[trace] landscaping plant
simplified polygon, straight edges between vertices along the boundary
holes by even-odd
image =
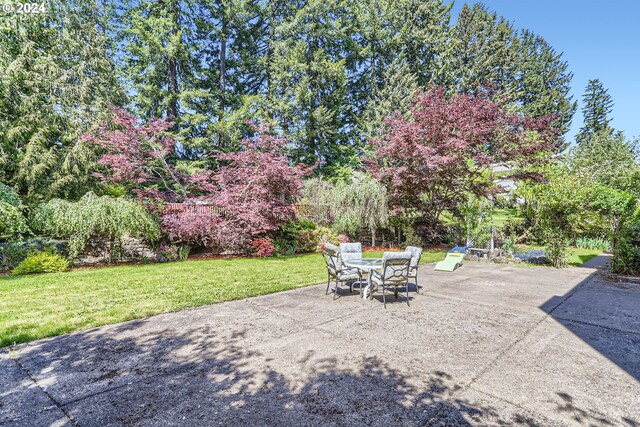
[[[55,253],[63,255],[67,252],[64,242],[37,237],[20,240],[16,240],[0,243],[0,272],[6,272],[10,271],[26,258],[30,253],[39,252],[43,252]]]
[[[254,252],[254,256],[259,257],[270,257],[274,255],[275,248],[272,239],[263,237],[256,239],[252,242],[252,247]]]
[[[107,196],[98,197],[92,193],[88,193],[77,202],[70,202],[58,199],[54,199],[38,207],[33,218],[33,228],[46,235],[69,240],[69,256],[75,260],[89,244],[100,247],[112,259],[118,254],[122,241],[126,236],[143,238],[153,242],[159,238],[159,228],[155,221],[143,206],[135,201],[124,198],[114,198]]]
[[[257,136],[243,139],[237,152],[212,151],[211,157],[220,167],[216,170],[205,168],[188,172],[170,159],[176,148],[176,141],[167,131],[173,125],[169,120],[155,119],[141,125],[136,117],[121,109],[115,109],[112,120],[101,123],[97,131],[84,136],[84,141],[93,143],[105,151],[99,161],[106,168],[97,175],[106,183],[123,185],[136,195],[145,204],[156,205],[162,229],[172,243],[200,246],[238,253],[251,254],[253,240],[274,232],[283,224],[296,218],[293,203],[299,197],[303,178],[309,171],[307,167],[290,165],[284,149],[286,140],[272,135],[267,127],[254,127]],[[166,211],[162,206],[162,201],[184,203],[188,209]],[[190,210],[187,205],[204,204],[213,208],[208,212]]]
[[[62,256],[58,254],[45,251],[41,252],[36,251],[32,252],[12,270],[12,275],[21,275],[58,272],[67,270],[69,266],[68,261]]]
[[[599,249],[608,253],[611,249],[611,244],[609,240],[603,238],[583,237],[585,236],[576,238],[576,247],[580,248],[589,249]]]
[[[568,253],[567,248],[569,241],[562,231],[556,230],[547,230],[545,237],[545,251],[551,265],[556,268],[564,268],[567,264],[567,257]]]
[[[630,218],[619,227],[614,237],[614,251],[611,264],[611,268],[614,273],[629,275],[640,276],[640,209],[635,212],[632,218]]]
[[[545,163],[549,153],[557,148],[558,141],[555,128],[550,125],[554,117],[544,115],[535,119],[529,117],[508,112],[505,104],[491,98],[490,94],[481,91],[474,95],[462,94],[446,95],[444,88],[431,87],[429,91],[416,90],[409,116],[393,115],[386,120],[382,136],[369,140],[373,153],[368,160],[367,168],[388,190],[389,203],[393,208],[390,215],[412,217],[418,232],[424,239],[437,240],[441,221],[441,215],[445,210],[455,215],[466,201],[469,193],[479,196],[488,195],[493,191],[495,185],[487,172],[491,170],[492,165],[509,162],[522,167]],[[530,173],[521,177],[539,178],[537,174]]]
[[[0,237],[12,239],[17,237],[30,231],[22,212],[23,208],[22,202],[17,193],[14,189],[0,182]]]
[[[513,236],[505,236],[502,240],[502,249],[509,255],[514,255],[516,250],[516,238]]]

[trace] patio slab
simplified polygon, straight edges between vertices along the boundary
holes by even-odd
[[[0,355],[0,426],[8,425],[17,426],[72,426],[67,416],[32,379],[28,377],[10,355],[5,353]]]
[[[412,293],[409,306],[401,299],[388,303],[386,311],[379,300],[364,301],[344,288],[335,301],[322,285],[157,316],[29,343],[0,353],[0,425],[63,425],[69,422],[82,426],[249,425],[380,425],[432,426],[517,425],[533,426],[594,425],[640,426],[637,398],[640,393],[640,291],[631,284],[612,286],[593,269],[556,269],[467,264],[452,273],[433,272],[433,265],[422,266],[419,279],[425,294]]]

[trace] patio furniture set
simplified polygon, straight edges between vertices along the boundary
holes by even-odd
[[[382,290],[383,302],[386,309],[386,291],[392,289],[397,300],[399,289],[403,288],[406,293],[406,301],[409,306],[409,283],[412,278],[419,294],[419,286],[417,282],[417,277],[419,262],[423,251],[420,247],[407,246],[403,252],[384,252],[382,258],[363,258],[361,243],[343,243],[338,246],[327,244],[323,253],[327,269],[328,275],[326,294],[330,291],[332,279],[336,282],[333,291],[335,300],[338,295],[338,284],[347,284],[352,293],[354,285],[358,286],[360,294],[363,299],[372,299],[374,291]]]

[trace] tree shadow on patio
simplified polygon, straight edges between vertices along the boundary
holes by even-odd
[[[406,374],[400,369],[373,356],[356,356],[352,362],[310,351],[297,359],[285,360],[261,346],[261,339],[244,325],[229,325],[225,328],[168,325],[162,330],[150,328],[144,319],[105,329],[98,329],[35,343],[20,350],[17,361],[76,423],[82,426],[133,425],[414,425],[466,426],[473,425],[541,425],[524,411],[504,420],[496,408],[451,396],[462,387],[444,372]]]

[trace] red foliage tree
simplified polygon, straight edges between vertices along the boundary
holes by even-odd
[[[134,116],[119,108],[114,110],[113,120],[99,124],[96,132],[82,136],[85,141],[96,144],[105,151],[99,161],[106,169],[96,175],[105,182],[124,185],[133,192],[144,202],[176,202],[189,203],[206,202],[215,208],[208,211],[160,211],[160,219],[164,232],[171,241],[240,252],[251,252],[253,240],[278,229],[280,225],[296,216],[292,204],[299,194],[303,177],[309,170],[301,165],[291,166],[284,152],[285,139],[269,135],[265,128],[256,128],[257,137],[243,140],[239,151],[235,153],[212,152],[220,167],[217,171],[205,170],[190,175],[175,166],[175,141],[166,133],[173,123],[162,119],[153,119],[143,124]]]
[[[105,171],[93,174],[106,183],[113,183],[122,185],[136,194],[143,200],[157,200],[182,202],[205,195],[213,190],[210,171],[188,174],[177,168],[171,160],[175,153],[176,141],[166,133],[174,124],[169,120],[153,118],[144,124],[134,115],[121,108],[112,108],[112,119],[100,123],[95,131],[83,135],[82,140],[96,145],[103,149],[104,153],[99,160],[99,164],[105,166]]]
[[[212,201],[227,213],[222,229],[225,234],[234,237],[236,249],[248,248],[254,238],[276,230],[284,223],[295,218],[293,203],[300,194],[303,177],[311,170],[303,165],[291,166],[283,151],[286,140],[268,134],[265,129],[261,128],[256,138],[243,140],[240,151],[233,153],[215,153],[216,157],[223,165],[214,176],[214,180],[219,189]]]
[[[442,88],[433,88],[428,92],[417,90],[408,117],[397,114],[390,117],[385,121],[381,137],[370,141],[374,154],[367,162],[367,167],[372,174],[387,186],[394,215],[405,215],[413,219],[417,230],[426,238],[434,238],[440,224],[440,216],[445,209],[457,214],[459,206],[466,201],[469,193],[481,196],[489,195],[495,188],[491,174],[491,165],[507,163],[516,169],[543,161],[558,144],[557,132],[549,126],[554,116],[534,118],[508,113],[502,103],[493,101],[484,93],[473,95],[460,94],[447,98]]]

